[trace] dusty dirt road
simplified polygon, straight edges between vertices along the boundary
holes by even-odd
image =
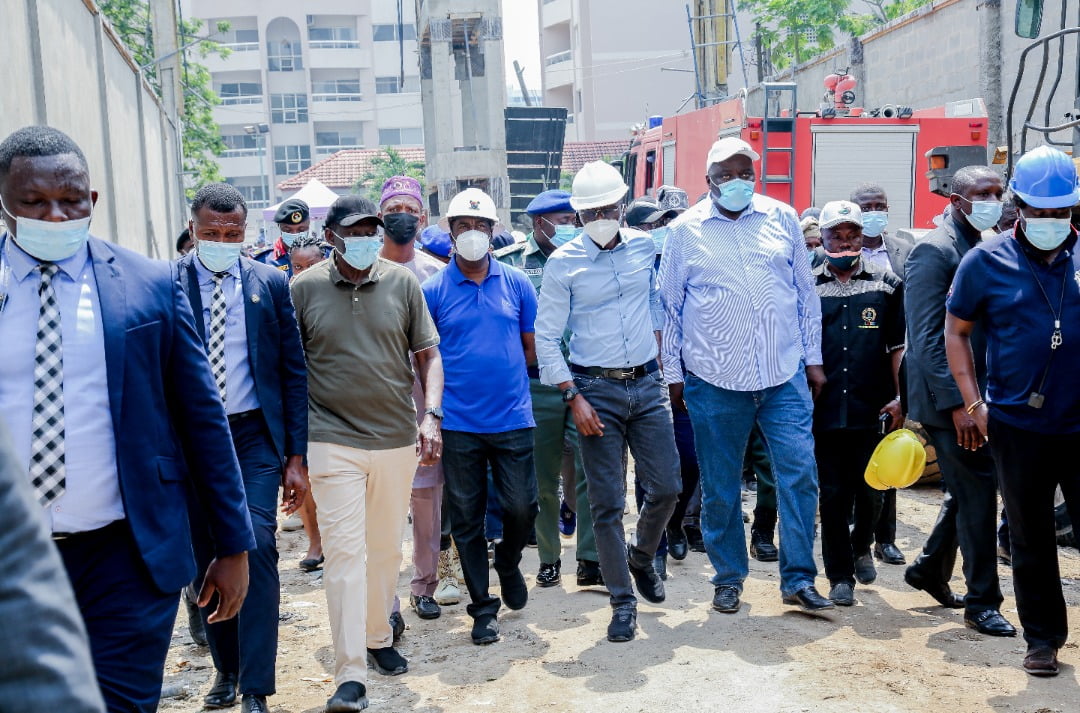
[[[685,562],[670,562],[665,604],[639,604],[639,638],[627,644],[610,644],[604,639],[609,613],[605,591],[577,588],[573,578],[574,546],[564,539],[563,560],[570,574],[559,588],[531,589],[527,608],[501,616],[503,640],[486,648],[472,645],[464,605],[444,607],[441,619],[421,622],[406,606],[407,629],[399,648],[410,661],[410,672],[391,679],[369,672],[371,711],[441,713],[524,711],[642,713],[673,711],[822,712],[890,713],[911,711],[1061,713],[1080,712],[1077,668],[1080,664],[1080,558],[1075,550],[1059,550],[1064,588],[1070,608],[1070,641],[1061,652],[1062,673],[1055,679],[1033,679],[1020,670],[1024,640],[987,638],[963,626],[962,612],[937,607],[930,597],[903,584],[903,567],[879,564],[876,583],[855,588],[859,605],[821,617],[807,616],[781,604],[776,564],[752,562],[740,612],[733,615],[711,611],[710,567],[704,554],[691,552]],[[274,713],[318,713],[334,688],[331,678],[333,654],[320,575],[302,573],[296,565],[306,549],[302,532],[280,533],[282,596],[277,695],[269,700]],[[181,612],[166,670],[165,688],[182,696],[162,700],[163,712],[197,711],[214,675],[208,651],[192,644]],[[898,544],[910,560],[917,554],[937,512],[941,492],[932,486],[900,493]],[[999,567],[1006,598],[1002,613],[1018,626],[1009,568]],[[526,550],[523,567],[531,587],[539,564],[535,548]],[[407,596],[411,543],[407,541],[399,592]],[[964,591],[958,563],[953,589]],[[828,591],[824,578],[818,577],[819,590]]]

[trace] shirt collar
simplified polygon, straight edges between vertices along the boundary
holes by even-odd
[[[605,251],[600,248],[593,239],[584,233],[581,234],[580,238],[583,244],[586,254],[590,260],[594,262],[602,252],[614,252],[622,249],[626,246],[627,242],[623,234],[624,228],[619,228],[619,241],[614,247],[609,250]]]
[[[450,276],[455,284],[462,284],[471,280],[461,271],[457,263],[456,258],[452,257],[450,262],[447,267]],[[495,276],[500,276],[504,273],[501,262],[493,258],[490,251],[487,256],[488,260],[488,272],[485,280],[490,277]]]
[[[818,278],[818,282],[833,281],[838,280],[838,277],[829,269],[827,260],[812,269],[812,274]],[[860,259],[858,268],[849,278],[849,280],[870,278],[872,274],[866,260]]]
[[[355,287],[370,283],[378,282],[381,277],[383,270],[382,262],[384,258],[377,257],[375,261],[370,268],[367,275],[363,281],[358,285],[345,278],[338,269],[336,263],[336,259],[337,255],[336,251],[331,251],[331,255],[327,260],[329,263],[329,274],[332,284],[339,285],[343,284]]]
[[[546,258],[535,239],[533,233],[530,233],[527,239],[527,246],[524,251],[524,256],[529,256],[536,253],[539,253],[541,258],[546,260]]]
[[[5,232],[2,238],[4,245],[4,259],[16,281],[21,282],[43,263],[25,252],[16,242],[9,232]],[[89,250],[85,241],[79,248],[74,255],[53,263],[73,281],[77,279],[89,259]]]
[[[205,266],[198,257],[197,253],[193,253],[192,261],[195,267],[200,285],[208,285],[212,283],[214,274],[208,269]],[[240,280],[240,269],[239,259],[221,274],[226,274]]]

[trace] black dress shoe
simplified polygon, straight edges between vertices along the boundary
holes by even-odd
[[[1058,661],[1056,654],[1056,650],[1050,647],[1043,646],[1039,647],[1029,647],[1023,662],[1023,669],[1029,674],[1035,676],[1056,676],[1059,671]]]
[[[400,639],[406,629],[406,625],[400,612],[392,612],[389,618],[389,622],[392,628],[393,642],[397,643]]]
[[[238,673],[224,673],[219,671],[216,675],[214,684],[209,693],[203,698],[205,709],[217,709],[230,707],[236,704],[237,698]]]
[[[266,696],[246,694],[242,695],[241,713],[269,713],[269,708],[267,704]]]
[[[868,551],[854,559],[854,576],[858,583],[863,584],[870,584],[876,580],[877,573],[873,558]]]
[[[608,640],[612,642],[625,642],[630,641],[634,638],[636,629],[636,610],[631,607],[629,608],[620,608],[613,611],[612,619],[608,626],[607,635]]]
[[[712,604],[713,609],[719,612],[726,613],[733,613],[738,611],[741,605],[739,596],[739,591],[737,587],[729,585],[718,585],[715,588]]]
[[[327,701],[325,713],[354,713],[365,709],[369,706],[364,684],[353,681],[349,681],[340,685],[334,695]]]
[[[874,556],[885,563],[893,565],[901,565],[906,564],[906,559],[902,552],[898,549],[894,543],[876,543],[874,547]]]
[[[965,614],[964,621],[966,626],[986,635],[1002,637],[1014,637],[1018,631],[996,610],[991,609],[971,614]]]
[[[325,561],[325,557],[321,555],[317,558],[311,558],[300,560],[299,567],[302,571],[309,572],[313,572],[321,569]]]
[[[499,573],[502,599],[508,608],[512,610],[518,610],[522,609],[526,606],[528,599],[528,591],[526,582],[519,568],[515,567],[513,571],[506,574]]]
[[[408,663],[406,659],[391,646],[376,649],[372,648],[367,648],[367,661],[370,666],[383,675],[390,676],[394,676],[402,674],[408,671]]]
[[[803,588],[792,594],[783,596],[782,600],[784,604],[799,606],[803,611],[814,612],[831,609],[835,606],[833,602],[821,596],[812,585]]]
[[[965,607],[963,598],[953,592],[948,584],[939,582],[933,583],[925,580],[912,565],[905,570],[904,579],[907,584],[913,588],[928,593],[943,607],[958,609]]]
[[[432,597],[424,595],[410,595],[410,603],[419,618],[428,620],[433,619],[438,619],[441,615],[441,609],[437,602]]]
[[[666,559],[666,555],[657,554],[654,560],[654,568],[661,580],[666,581],[668,578]]]
[[[576,576],[578,586],[603,586],[604,582],[601,570],[598,562],[589,560],[578,560]]]
[[[778,548],[772,543],[773,535],[770,531],[768,533],[752,528],[751,527],[750,548],[750,555],[759,561],[764,562],[773,562],[778,560]]]
[[[185,587],[182,591],[182,599],[184,603],[188,619],[188,630],[193,642],[200,647],[208,647],[208,642],[204,625],[199,608],[194,598],[190,595],[189,588]]]
[[[553,563],[541,563],[536,579],[537,586],[542,587],[551,587],[559,585],[561,581],[561,560],[557,560]]]
[[[644,567],[634,563],[634,552],[640,553],[641,551],[631,545],[627,545],[627,561],[630,573],[634,580],[638,591],[644,599],[652,603],[660,603],[665,600],[666,596],[663,582],[656,570],[653,561],[649,561]]]
[[[484,614],[477,617],[474,621],[471,633],[471,637],[474,644],[479,645],[485,645],[493,643],[499,640],[500,636],[500,631],[498,622],[495,614]]]
[[[688,538],[682,527],[667,529],[667,535],[668,551],[672,558],[678,561],[684,560],[688,553]]]
[[[847,582],[840,582],[832,586],[828,599],[838,606],[845,606],[849,607],[855,605],[854,586]]]

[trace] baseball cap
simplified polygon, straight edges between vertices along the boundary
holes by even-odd
[[[665,216],[670,211],[663,208],[655,198],[649,197],[641,197],[631,202],[628,207],[625,213],[625,222],[630,227],[637,227],[646,223],[653,223]]]
[[[734,136],[728,136],[720,139],[715,142],[710,149],[707,159],[706,172],[711,165],[724,161],[735,155],[745,155],[753,161],[759,160],[760,156],[746,141]]]
[[[330,207],[325,219],[325,225],[336,224],[346,228],[366,219],[373,219],[380,226],[384,225],[377,215],[377,208],[371,200],[362,196],[351,195],[338,198]]]
[[[818,221],[819,227],[823,229],[830,228],[843,223],[851,223],[862,227],[862,210],[856,205],[848,200],[827,202],[822,209]]]

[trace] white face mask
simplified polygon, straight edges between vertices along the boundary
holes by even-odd
[[[465,260],[474,262],[480,260],[487,254],[490,244],[490,239],[488,235],[478,230],[470,230],[458,235],[455,239],[455,251]]]
[[[615,236],[619,230],[620,224],[619,220],[609,219],[599,219],[586,224],[582,231],[601,248],[608,244]]]

